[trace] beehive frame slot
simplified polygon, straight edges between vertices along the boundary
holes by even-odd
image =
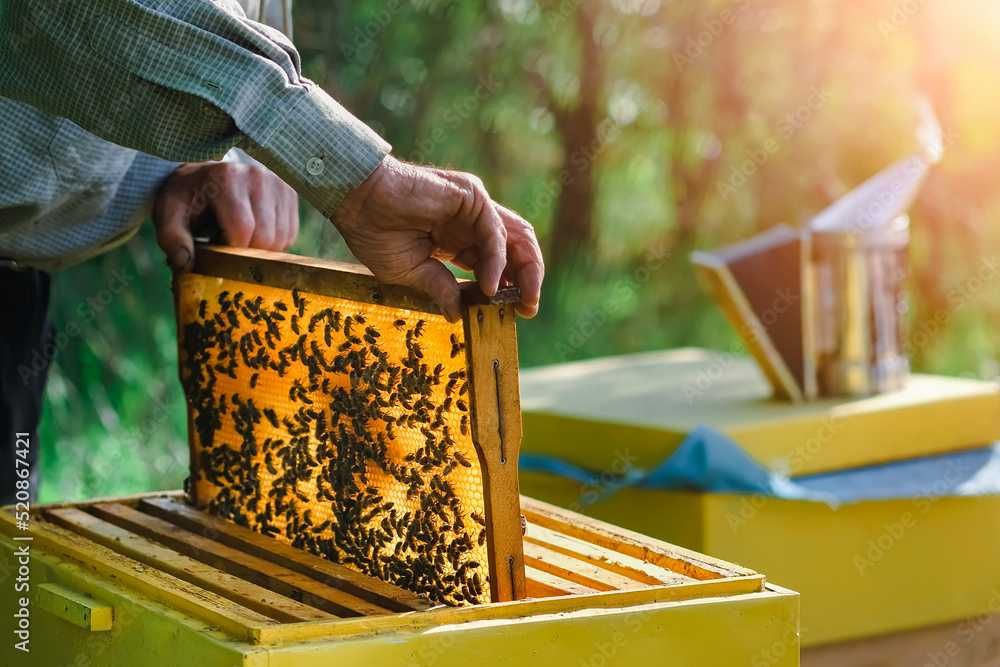
[[[177,499],[154,497],[142,499],[137,506],[144,512],[176,524],[194,533],[272,562],[390,610],[400,612],[429,609],[431,605],[413,593],[274,540],[259,533],[200,511]]]
[[[639,535],[525,498],[521,501],[532,521],[527,532],[526,600],[514,603],[430,608],[426,605],[408,613],[383,613],[344,618],[314,608],[309,613],[320,617],[309,620],[294,620],[308,600],[293,600],[257,585],[258,575],[241,577],[171,549],[163,535],[152,531],[145,536],[97,516],[124,517],[140,523],[134,512],[155,518],[154,507],[173,524],[180,524],[179,515],[203,527],[205,538],[252,554],[257,550],[276,554],[260,573],[277,577],[273,561],[300,562],[310,572],[331,571],[334,580],[384,592],[389,585],[184,504],[181,495],[170,493],[36,508],[29,529],[34,545],[63,562],[75,590],[97,597],[95,585],[72,575],[84,567],[116,586],[122,586],[180,613],[197,618],[239,640],[261,645],[428,630],[470,622],[489,622],[578,611],[612,609],[655,603],[758,593],[765,590],[763,575]],[[0,513],[0,536],[22,535],[10,513]],[[324,589],[324,579],[308,575],[316,580],[310,590]],[[641,564],[634,561],[641,543],[646,552]],[[277,611],[274,605],[285,605],[286,614]],[[400,590],[401,599],[413,594]],[[158,526],[144,518],[141,523]]]
[[[187,555],[76,508],[65,508],[48,511],[45,516],[53,522],[148,566],[154,567],[208,591],[231,598],[240,605],[273,619],[286,622],[324,619],[336,616],[265,588],[231,573],[204,563]]]

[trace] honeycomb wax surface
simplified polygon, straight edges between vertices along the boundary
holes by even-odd
[[[466,359],[462,325],[431,314],[188,273],[177,282],[181,345],[181,377],[189,403],[193,465],[192,491],[198,505],[235,522],[421,594],[434,602],[456,605],[489,601],[482,470],[471,437]]]

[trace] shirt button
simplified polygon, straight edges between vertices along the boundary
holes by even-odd
[[[323,159],[318,157],[313,157],[308,160],[306,164],[306,169],[309,174],[313,176],[320,176],[325,170],[325,164]]]

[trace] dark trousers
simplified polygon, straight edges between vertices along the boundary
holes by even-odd
[[[37,468],[39,443],[37,431],[48,370],[54,350],[48,314],[50,291],[50,275],[41,271],[0,268],[0,505],[14,503],[19,479],[22,490],[25,484],[18,468],[24,469],[24,459],[30,466],[28,489],[31,499],[36,498],[38,474]]]

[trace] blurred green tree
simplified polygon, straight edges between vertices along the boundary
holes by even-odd
[[[547,250],[550,273],[539,318],[520,324],[522,362],[527,365],[673,346],[700,345],[740,351],[736,338],[693,279],[687,257],[690,249],[729,243],[777,223],[801,224],[850,188],[913,148],[915,95],[930,96],[947,132],[946,158],[929,179],[913,211],[910,352],[920,370],[993,378],[1000,372],[999,197],[992,183],[1000,157],[1000,88],[992,84],[1000,50],[1000,7],[988,0],[923,3],[889,0],[831,3],[820,0],[478,0],[359,0],[348,2],[296,0],[296,35],[307,73],[386,137],[400,157],[478,172],[495,196],[533,221]],[[185,420],[176,369],[169,277],[147,231],[124,248],[57,276],[53,315],[61,328],[75,321],[78,304],[108,288],[117,270],[134,280],[58,351],[43,424],[43,498],[52,499],[177,487],[186,474]],[[347,257],[334,227],[306,209],[298,253]]]

